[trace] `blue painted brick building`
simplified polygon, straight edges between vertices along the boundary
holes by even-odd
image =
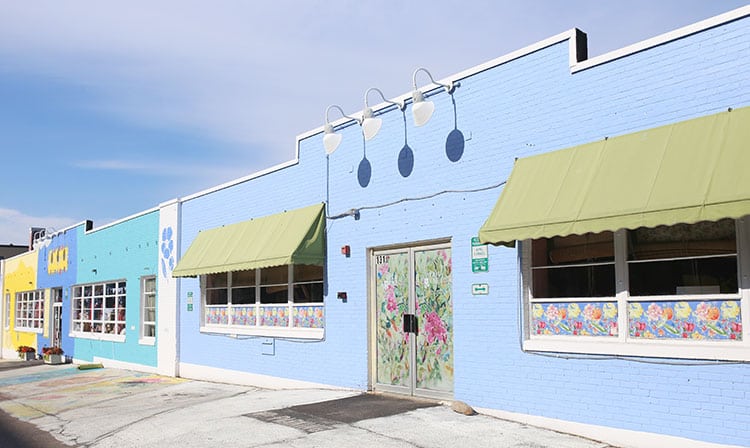
[[[51,235],[43,240],[45,244],[40,245],[39,250],[37,273],[37,288],[42,289],[47,289],[51,292],[49,299],[51,308],[49,312],[52,323],[49,332],[40,334],[37,341],[37,347],[51,347],[56,346],[62,348],[67,356],[74,357],[74,341],[70,334],[70,325],[71,319],[69,303],[69,295],[70,287],[76,283],[77,269],[76,261],[78,254],[77,247],[78,233],[85,230],[87,223],[84,222]]]
[[[71,334],[75,339],[75,360],[105,362],[109,365],[155,372],[157,364],[156,334],[149,334],[144,329],[144,301],[146,295],[151,294],[155,301],[156,293],[155,280],[158,258],[158,233],[159,211],[153,209],[95,229],[78,228],[76,261],[77,269],[76,281],[70,290],[68,309],[71,314]]]
[[[179,375],[266,385],[317,384],[463,400],[488,413],[619,443],[652,446],[708,443],[744,446],[750,439],[750,391],[748,334],[738,319],[750,311],[743,281],[730,294],[711,285],[678,286],[678,295],[628,302],[621,287],[607,299],[551,297],[545,302],[536,291],[541,287],[528,274],[549,268],[531,261],[540,244],[529,240],[510,247],[471,242],[490,215],[517,160],[617,138],[646,139],[667,124],[678,130],[696,125],[691,119],[726,115],[729,108],[742,110],[750,104],[750,9],[744,8],[588,61],[584,34],[575,29],[423,88],[435,112],[422,127],[411,121],[415,102],[407,94],[393,100],[407,107],[382,103],[374,112],[383,124],[376,136],[365,141],[360,123],[345,118],[332,123],[341,145],[324,151],[322,128],[299,136],[296,161],[176,201],[177,213],[160,228],[173,227],[179,244],[177,302]],[[217,251],[198,248],[201,238],[230,247],[236,229],[253,229],[262,244],[262,225],[282,221],[277,233],[300,221],[299,210],[325,203],[325,259],[320,276],[253,259],[251,269],[216,268]],[[696,318],[720,320],[725,327],[694,336],[718,340],[684,344],[660,334],[643,343],[639,325],[661,325],[680,331]],[[583,306],[588,325],[609,318],[609,334],[590,335],[581,342],[575,317]],[[618,274],[628,262],[608,253],[594,256],[585,249],[588,258]],[[736,220],[736,255],[739,273],[745,271],[744,220]],[[553,323],[535,311],[571,310]],[[322,286],[319,296],[307,297],[297,283]],[[566,233],[539,239],[548,245],[570,242]],[[647,308],[651,320],[635,321],[638,307]],[[636,238],[615,227],[613,241]],[[541,330],[553,328],[563,333],[545,339]],[[310,329],[301,319],[318,312]],[[618,343],[596,346],[605,335]],[[276,301],[273,288],[284,290],[281,302]],[[712,294],[693,301],[684,294]],[[186,267],[180,259],[204,259]],[[486,258],[487,270],[472,264]],[[746,112],[729,112],[736,121]]]

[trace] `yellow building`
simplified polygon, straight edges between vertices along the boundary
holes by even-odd
[[[47,298],[43,291],[37,289],[37,279],[38,251],[32,251],[3,261],[4,267],[3,271],[2,336],[2,358],[12,358],[17,356],[16,349],[22,345],[32,346],[39,351],[37,344],[37,335],[45,332],[45,314],[48,308]]]

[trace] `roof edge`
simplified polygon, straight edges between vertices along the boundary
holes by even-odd
[[[571,67],[572,74],[584,70],[646,50],[663,44],[671,42],[705,30],[746,17],[750,14],[750,4],[733,10],[668,32],[592,58],[578,63]]]

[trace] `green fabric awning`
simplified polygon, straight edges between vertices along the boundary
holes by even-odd
[[[750,108],[742,108],[549,153],[517,160],[505,187],[491,214],[479,231],[480,241],[487,243],[510,245],[519,240],[666,225],[742,217],[750,214],[750,115]]]
[[[325,208],[323,203],[316,205],[237,223],[200,232],[180,260],[172,273],[173,277],[184,277],[293,264],[323,265],[325,257]]]

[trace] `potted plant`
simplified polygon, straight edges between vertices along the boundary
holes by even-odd
[[[52,347],[43,347],[42,350],[43,359],[46,364],[64,364],[65,362],[64,353],[62,348],[54,346]]]
[[[17,348],[17,352],[20,359],[27,360],[35,360],[36,352],[34,347],[22,345]]]

